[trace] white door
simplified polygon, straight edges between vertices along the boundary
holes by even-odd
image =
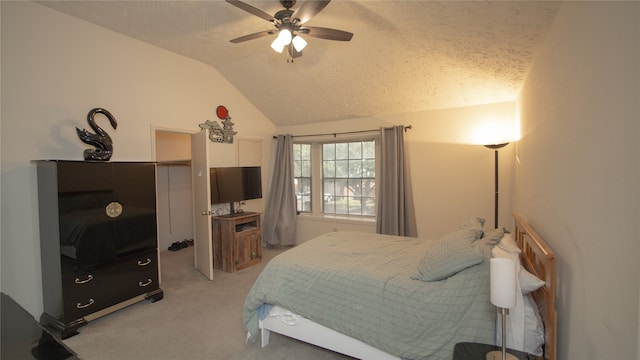
[[[192,175],[192,183],[194,227],[195,267],[206,277],[211,280],[213,279],[213,257],[212,236],[211,213],[210,177],[209,168],[209,153],[208,149],[209,143],[206,131],[202,131],[191,135]]]

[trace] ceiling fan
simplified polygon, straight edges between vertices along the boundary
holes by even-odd
[[[295,11],[290,9],[296,4],[296,0],[280,0],[280,2],[285,9],[277,12],[273,16],[253,6],[238,0],[225,0],[229,3],[243,10],[270,22],[275,26],[275,29],[267,30],[254,33],[243,36],[230,40],[233,43],[238,43],[271,35],[278,34],[270,46],[277,52],[281,53],[287,47],[288,61],[292,62],[294,58],[302,56],[302,49],[308,44],[301,36],[302,34],[326,40],[346,41],[350,41],[353,36],[352,33],[340,30],[328,28],[311,26],[304,26],[305,23],[326,7],[331,0],[310,0],[306,1]]]

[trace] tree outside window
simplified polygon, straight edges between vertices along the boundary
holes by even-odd
[[[352,215],[375,216],[375,177],[376,173],[375,160],[375,141],[363,141],[336,143],[327,143],[322,145],[323,213]]]

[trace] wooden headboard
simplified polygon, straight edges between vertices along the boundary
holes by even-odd
[[[522,264],[528,271],[545,281],[545,285],[531,294],[537,303],[545,329],[544,359],[556,360],[557,341],[556,337],[557,331],[557,320],[554,300],[555,296],[555,258],[554,253],[551,249],[533,229],[519,214],[514,212],[513,214],[515,221],[515,239],[518,245],[522,250]]]

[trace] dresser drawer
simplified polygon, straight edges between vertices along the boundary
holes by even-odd
[[[69,273],[63,276],[64,306],[64,316],[66,320],[75,320],[108,307],[159,288],[157,250],[152,250],[139,254],[135,254],[100,267],[80,273]]]

